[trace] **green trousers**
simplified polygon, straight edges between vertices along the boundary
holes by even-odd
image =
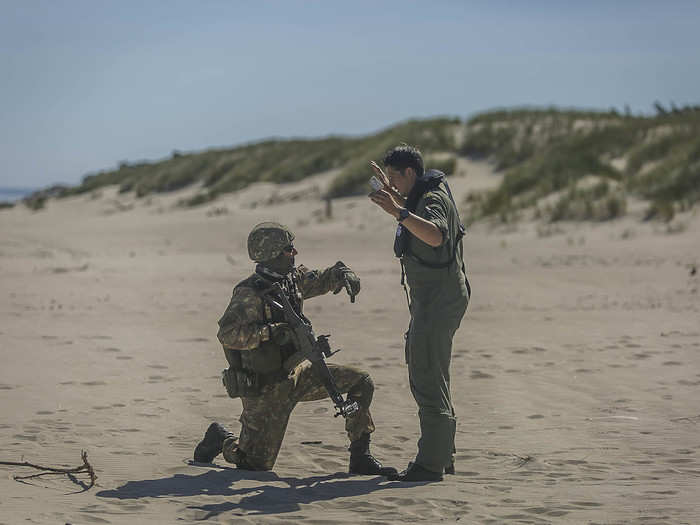
[[[265,387],[261,396],[242,398],[243,410],[240,418],[241,426],[240,437],[227,439],[224,444],[223,455],[226,460],[248,470],[271,470],[275,463],[285,434],[290,415],[297,403],[324,399],[328,397],[327,391],[311,369],[311,362],[305,361],[294,369],[287,380]],[[349,398],[358,402],[360,409],[352,416],[345,419],[345,427],[351,442],[357,440],[365,433],[372,433],[375,429],[369,408],[373,396],[374,386],[370,376],[365,372],[352,367],[327,364],[340,393],[348,393]]]
[[[440,472],[452,462],[455,446],[456,419],[450,392],[450,367],[453,337],[460,324],[466,309],[468,298],[466,291],[457,290],[452,294],[443,295],[434,293],[422,295],[415,293],[411,306],[411,321],[406,342],[406,361],[408,365],[410,388],[419,410],[421,436],[418,442],[418,450],[415,463],[431,471]]]

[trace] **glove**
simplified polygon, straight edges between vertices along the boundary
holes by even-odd
[[[294,341],[292,331],[287,323],[269,323],[270,334],[270,338],[276,345],[283,346]]]
[[[356,295],[359,294],[361,286],[359,277],[351,270],[340,261],[335,264],[336,278],[337,282],[339,283],[333,293],[336,294],[340,292],[344,286],[353,303]]]

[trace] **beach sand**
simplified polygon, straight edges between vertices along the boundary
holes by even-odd
[[[216,338],[217,322],[229,301],[233,285],[253,270],[246,251],[247,232],[264,219],[287,223],[295,232],[300,264],[323,268],[341,259],[362,277],[362,291],[353,305],[343,293],[307,300],[305,310],[319,333],[330,333],[332,345],[343,350],[330,361],[367,368],[375,381],[373,453],[384,463],[403,469],[414,456],[419,435],[417,411],[408,386],[402,343],[409,316],[392,247],[395,221],[362,197],[333,200],[330,220],[320,196],[332,173],[287,186],[259,184],[201,207],[184,209],[173,206],[187,192],[136,199],[113,188],[48,203],[46,209],[35,213],[23,207],[0,211],[0,356],[0,460],[77,467],[84,449],[99,478],[88,492],[63,475],[15,481],[12,476],[38,472],[25,467],[0,466],[0,523],[296,523],[655,523],[700,523],[700,276],[690,274],[700,263],[700,214],[685,213],[671,226],[641,222],[636,214],[614,222],[546,225],[529,222],[497,227],[475,225],[464,240],[473,297],[453,347],[452,394],[457,413],[457,474],[435,484],[403,484],[347,475],[347,438],[329,400],[300,404],[294,413],[274,472],[257,473],[235,470],[219,456],[213,465],[191,465],[192,450],[211,421],[218,420],[237,433],[241,401],[228,399],[219,379],[226,362]],[[464,163],[451,183],[458,202],[471,190],[492,187],[499,180],[485,163]]]

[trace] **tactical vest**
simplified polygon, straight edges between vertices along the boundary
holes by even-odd
[[[223,349],[230,366],[228,371],[224,371],[224,382],[230,397],[251,397],[259,395],[261,389],[266,385],[278,382],[287,377],[289,370],[289,363],[298,351],[292,342],[280,346],[272,340],[261,342],[257,349],[241,351],[230,349]],[[258,275],[254,275],[240,283],[236,287],[247,287],[252,289],[257,293],[268,288],[270,283]],[[269,304],[264,301],[262,324],[285,322],[283,313],[271,308]],[[301,314],[302,306],[302,296],[293,280],[290,287],[284,287],[288,298],[297,311]]]

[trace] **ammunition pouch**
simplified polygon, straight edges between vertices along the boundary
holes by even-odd
[[[282,366],[282,359],[280,346],[271,341],[266,341],[261,343],[256,349],[248,351],[243,351],[239,352],[241,358],[242,368],[253,371],[258,374],[267,374],[279,371]]]
[[[225,355],[230,367],[222,372],[222,381],[230,398],[260,396],[266,386],[283,381],[288,375],[304,358],[303,354],[296,351],[292,343],[280,346],[271,341],[265,341],[260,344],[258,348],[248,351],[243,351],[224,349]]]
[[[256,397],[260,395],[263,387],[260,383],[260,375],[243,370],[230,368],[222,371],[222,382],[230,398],[247,397]]]
[[[288,373],[283,370],[279,370],[273,373],[267,374],[262,374],[246,370],[230,368],[222,371],[222,381],[230,398],[247,397],[257,397],[262,395],[264,388],[270,385],[278,383],[284,380],[288,377]]]

